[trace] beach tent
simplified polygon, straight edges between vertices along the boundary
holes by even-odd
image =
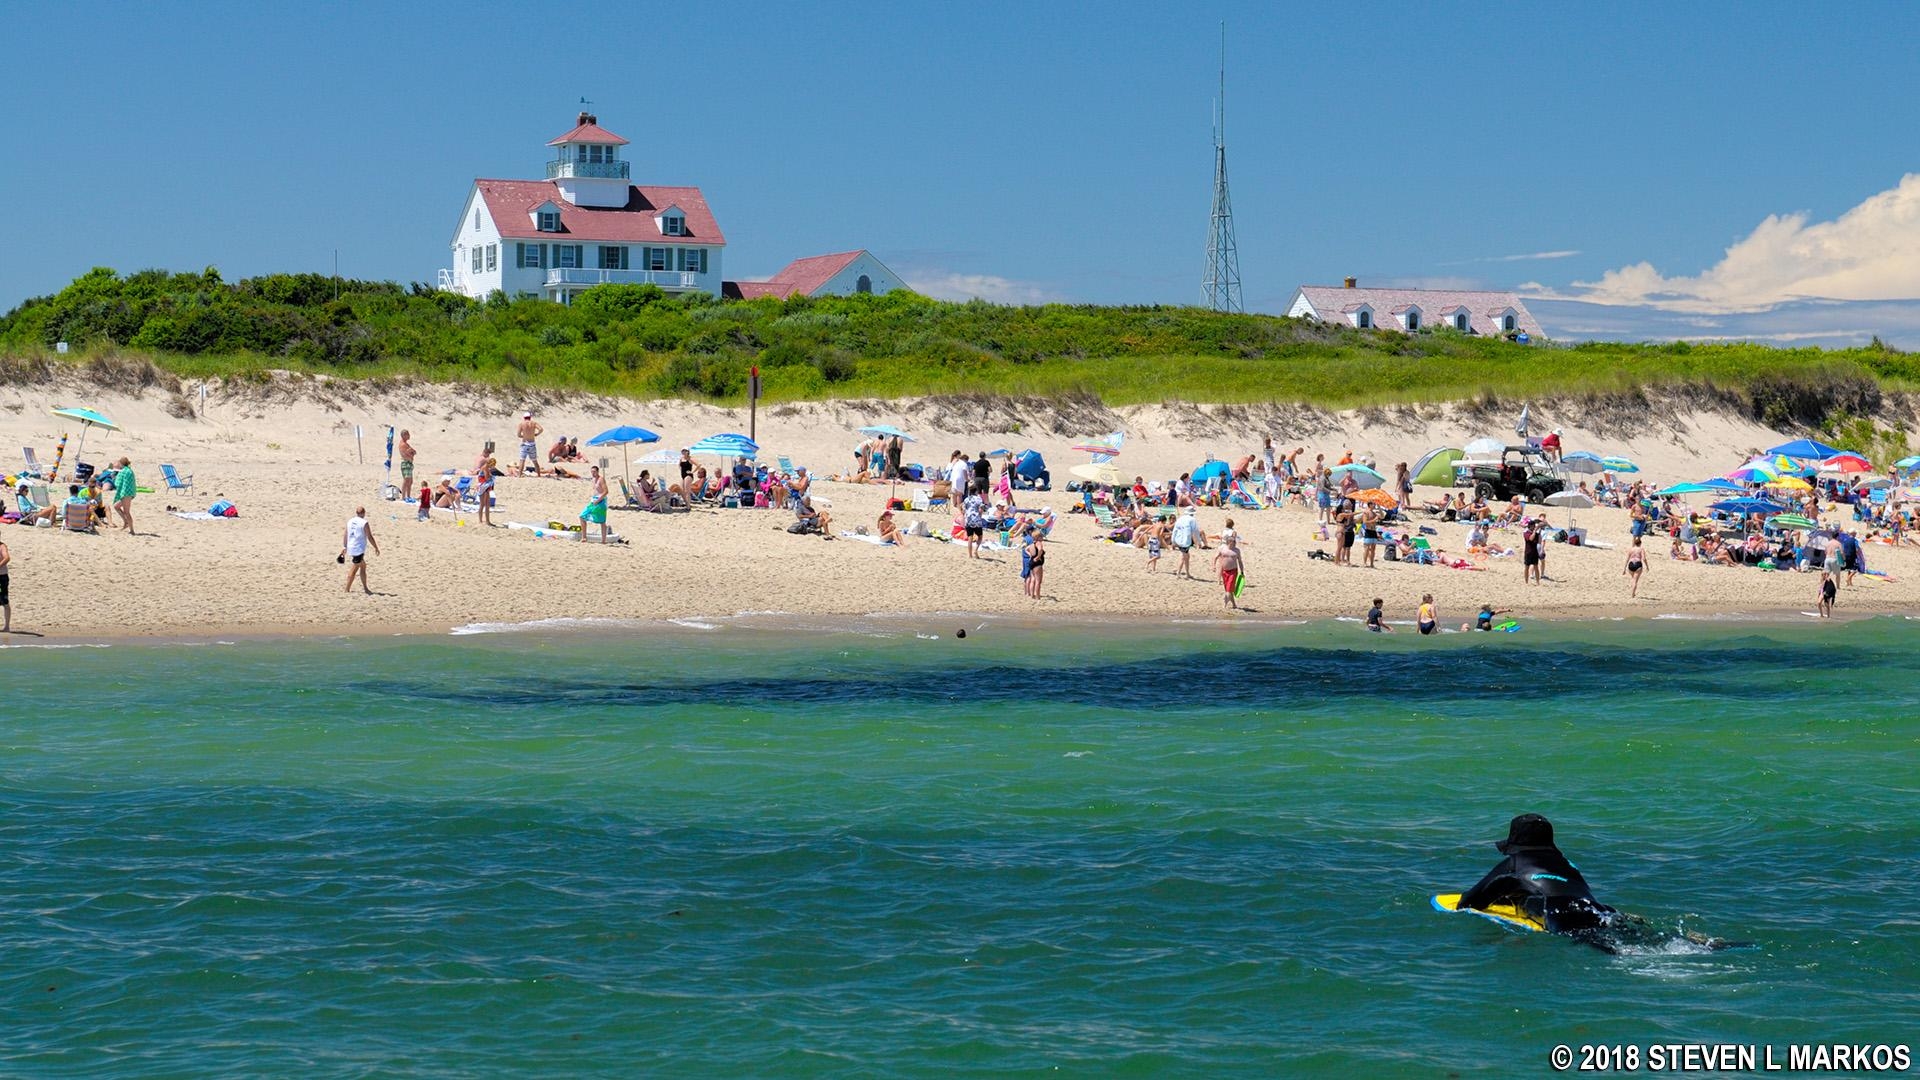
[[[1033,449],[1025,449],[1014,459],[1013,467],[1014,475],[1031,486],[1046,490],[1050,485],[1050,475],[1042,455]]]
[[[1454,464],[1465,456],[1462,449],[1442,446],[1430,450],[1414,464],[1411,475],[1415,484],[1448,487],[1453,486],[1455,477]]]
[[[1221,481],[1223,486],[1231,477],[1231,470],[1226,462],[1217,460],[1209,460],[1192,471],[1191,480],[1197,487],[1217,478]]]
[[[1793,459],[1818,461],[1833,457],[1846,451],[1816,441],[1802,438],[1767,449],[1766,454],[1770,456],[1781,456]]]

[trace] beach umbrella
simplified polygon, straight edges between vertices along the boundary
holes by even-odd
[[[1548,506],[1566,507],[1569,511],[1568,528],[1572,527],[1574,519],[1572,513],[1573,509],[1588,509],[1594,507],[1594,501],[1584,492],[1563,490],[1547,495],[1543,501]]]
[[[1772,465],[1764,461],[1757,459],[1727,474],[1725,479],[1747,484],[1764,484],[1779,478],[1779,473]]]
[[[1504,453],[1507,445],[1504,440],[1489,438],[1482,438],[1471,441],[1462,448],[1465,455],[1476,458],[1491,456],[1498,457]]]
[[[1817,523],[1803,516],[1794,514],[1778,514],[1769,519],[1768,524],[1777,527],[1795,529],[1812,529],[1817,527]]]
[[[1729,513],[1744,514],[1775,514],[1787,511],[1788,507],[1768,500],[1751,498],[1734,498],[1711,504],[1711,509]]]
[[[86,436],[91,427],[99,426],[107,430],[118,431],[119,426],[102,414],[94,410],[80,407],[56,407],[51,410],[51,415],[80,422],[84,427],[75,451],[75,462],[80,464]]]
[[[1867,489],[1877,490],[1891,487],[1893,483],[1889,478],[1882,476],[1876,476],[1861,482],[1858,486]]]
[[[1392,508],[1398,505],[1397,498],[1384,490],[1376,487],[1359,491],[1351,496],[1354,501],[1383,508]]]
[[[1836,455],[1820,462],[1818,468],[1820,472],[1828,472],[1846,475],[1870,472],[1874,470],[1870,462],[1856,454],[1845,453]]]
[[[891,425],[870,425],[856,429],[861,433],[885,437],[897,437],[906,442],[918,442],[915,437]]]
[[[1607,470],[1617,473],[1635,473],[1640,471],[1638,466],[1630,459],[1620,456],[1610,456],[1602,459],[1603,464]]]
[[[1715,492],[1739,492],[1747,490],[1744,486],[1725,479],[1716,478],[1707,481],[1680,483],[1654,493],[1655,497]]]
[[[667,448],[663,448],[652,452],[638,459],[638,463],[645,465],[660,464],[671,464],[678,461],[678,452]]]
[[[1125,486],[1129,479],[1115,466],[1108,462],[1084,464],[1074,466],[1068,471],[1073,475],[1106,487],[1116,487]]]
[[[1560,468],[1567,472],[1578,474],[1597,474],[1606,470],[1605,459],[1596,454],[1586,451],[1577,451],[1564,455],[1560,462]]]
[[[1767,449],[1765,453],[1770,456],[1779,456],[1792,459],[1818,461],[1843,453],[1841,450],[1816,441],[1802,438]]]
[[[1911,470],[1920,466],[1920,455],[1914,455],[1900,459],[1894,463],[1894,467],[1902,471]]]
[[[1344,478],[1350,476],[1361,489],[1383,487],[1387,481],[1384,475],[1372,468],[1362,464],[1355,463],[1332,467],[1329,472],[1335,484],[1339,484]],[[1220,465],[1224,475],[1226,467],[1224,463],[1213,463]]]
[[[1013,451],[1008,448],[998,448],[987,452],[988,458],[1007,458],[1013,456]]]
[[[1530,403],[1523,404],[1523,408],[1515,426],[1515,431],[1520,437],[1525,438],[1529,435],[1530,419]]]
[[[1764,485],[1768,488],[1785,491],[1810,491],[1813,486],[1807,481],[1798,477],[1782,477]]]
[[[623,451],[623,477],[630,480],[629,445],[636,443],[651,443],[660,441],[660,435],[646,429],[629,425],[622,425],[603,432],[589,439],[588,446],[620,446]]]
[[[1121,451],[1116,447],[1100,443],[1086,443],[1084,444],[1076,444],[1070,448],[1075,451],[1089,453],[1099,457],[1114,457]]]
[[[758,444],[747,436],[734,433],[720,433],[703,438],[688,448],[693,455],[726,458],[744,457],[749,459],[756,457],[759,449]]]

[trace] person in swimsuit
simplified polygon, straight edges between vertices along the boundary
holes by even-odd
[[[399,432],[397,451],[400,459],[401,491],[407,493],[412,491],[412,482],[415,472],[416,449],[410,442],[410,432],[404,429]]]
[[[1375,597],[1366,616],[1366,629],[1372,632],[1392,632],[1392,627],[1385,622],[1383,612],[1383,599]]]
[[[1147,526],[1146,531],[1146,540],[1145,547],[1147,555],[1147,568],[1150,573],[1156,573],[1158,563],[1162,553],[1163,542],[1162,536],[1166,527],[1162,522]]]
[[[530,464],[533,476],[541,476],[539,456],[537,441],[544,431],[543,426],[534,421],[532,412],[524,412],[521,420],[516,429],[516,433],[519,440],[519,460],[518,465],[523,475]],[[492,449],[490,444],[488,449],[489,455]]]
[[[1038,600],[1041,596],[1045,559],[1044,542],[1037,529],[1028,527],[1022,549],[1022,566],[1023,590],[1028,597]]]
[[[489,457],[484,464],[473,486],[477,500],[478,508],[476,519],[477,523],[491,527],[492,493],[495,482],[496,459]]]
[[[1376,507],[1369,506],[1363,513],[1362,523],[1363,565],[1368,568],[1375,567],[1376,550],[1380,542],[1380,524],[1384,519],[1384,514]]]
[[[1633,536],[1627,555],[1624,572],[1631,580],[1630,597],[1637,597],[1637,589],[1646,568],[1646,558],[1641,536],[1637,534]]]
[[[609,496],[608,486],[597,464],[590,468],[592,484],[592,493],[590,501],[579,515],[582,525],[583,539],[585,526],[589,524],[598,524],[600,531],[600,541],[603,545],[608,542],[607,516]]]
[[[1432,594],[1423,594],[1418,614],[1417,627],[1420,634],[1424,636],[1436,633],[1438,625],[1436,612]]]
[[[1355,538],[1354,511],[1352,502],[1343,500],[1335,516],[1335,521],[1338,534],[1335,560],[1337,564],[1351,566],[1351,550]]]
[[[0,621],[0,633],[11,633],[11,611],[9,590],[11,557],[9,550],[4,541],[0,541]]]
[[[1523,535],[1523,584],[1535,583],[1538,573],[1538,566],[1540,559],[1541,531],[1537,523],[1529,522],[1525,527]]]
[[[1242,557],[1237,545],[1237,538],[1230,532],[1225,538],[1221,549],[1215,556],[1215,567],[1220,576],[1224,591],[1224,604],[1228,608],[1237,610],[1236,593],[1243,570]]]
[[[1499,615],[1509,613],[1512,609],[1497,609],[1489,602],[1483,605],[1471,626],[1463,625],[1461,630],[1471,630],[1479,632],[1491,632],[1494,628],[1494,620]]]
[[[1833,573],[1823,571],[1820,586],[1819,601],[1817,611],[1821,617],[1831,617],[1837,595],[1837,587]]]

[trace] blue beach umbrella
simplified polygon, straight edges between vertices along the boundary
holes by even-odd
[[[1654,493],[1657,496],[1661,496],[1717,492],[1742,492],[1746,490],[1744,486],[1729,480],[1716,478],[1705,481],[1681,483]]]
[[[83,449],[86,436],[91,427],[96,426],[115,431],[119,430],[118,425],[102,414],[92,409],[77,407],[56,407],[51,410],[51,415],[81,422],[83,429],[74,456],[76,467],[82,460],[81,453]]]
[[[1627,458],[1619,456],[1610,456],[1602,459],[1602,463],[1607,470],[1617,473],[1635,473],[1640,471],[1636,463]]]
[[[915,437],[891,425],[870,425],[856,429],[861,433],[885,437],[897,437],[906,442],[918,442]]]
[[[1893,463],[1895,468],[1902,471],[1908,471],[1920,466],[1920,454],[1903,458]]]
[[[623,450],[623,477],[630,479],[630,466],[628,446],[635,443],[650,443],[659,441],[660,437],[657,433],[635,426],[623,425],[608,430],[597,435],[588,440],[588,446],[621,446]]]
[[[1813,440],[1803,438],[1784,443],[1767,450],[1766,454],[1772,456],[1781,456],[1798,460],[1810,460],[1817,461],[1832,457],[1845,451]]]
[[[1337,484],[1343,477],[1351,475],[1360,489],[1375,488],[1385,488],[1387,481],[1383,474],[1364,464],[1352,463],[1333,467],[1329,470],[1329,474]],[[1218,464],[1224,476],[1226,469],[1225,462],[1211,463]]]
[[[751,458],[756,457],[759,449],[758,444],[747,436],[736,433],[721,433],[706,437],[693,444],[688,450],[695,455],[728,458],[740,457]]]
[[[1711,509],[1729,513],[1746,514],[1776,514],[1786,512],[1788,507],[1764,499],[1734,498],[1711,504]]]

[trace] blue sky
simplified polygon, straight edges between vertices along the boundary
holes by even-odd
[[[533,177],[585,95],[606,126],[628,137],[637,181],[701,185],[728,235],[727,276],[766,276],[795,256],[866,246],[925,291],[1010,301],[1197,302],[1211,183],[1210,122],[1220,17],[1229,23],[1228,146],[1247,305],[1275,312],[1302,281],[1527,287],[1550,331],[1569,336],[1758,336],[1827,342],[1882,335],[1920,345],[1920,246],[1920,158],[1920,67],[1920,7],[1783,4],[916,4],[597,5],[592,18],[516,5],[2,4],[15,63],[0,86],[0,191],[15,211],[0,277],[0,307],[55,290],[89,266],[219,268],[231,278],[280,270],[331,270],[362,277],[432,280],[473,176]]]

